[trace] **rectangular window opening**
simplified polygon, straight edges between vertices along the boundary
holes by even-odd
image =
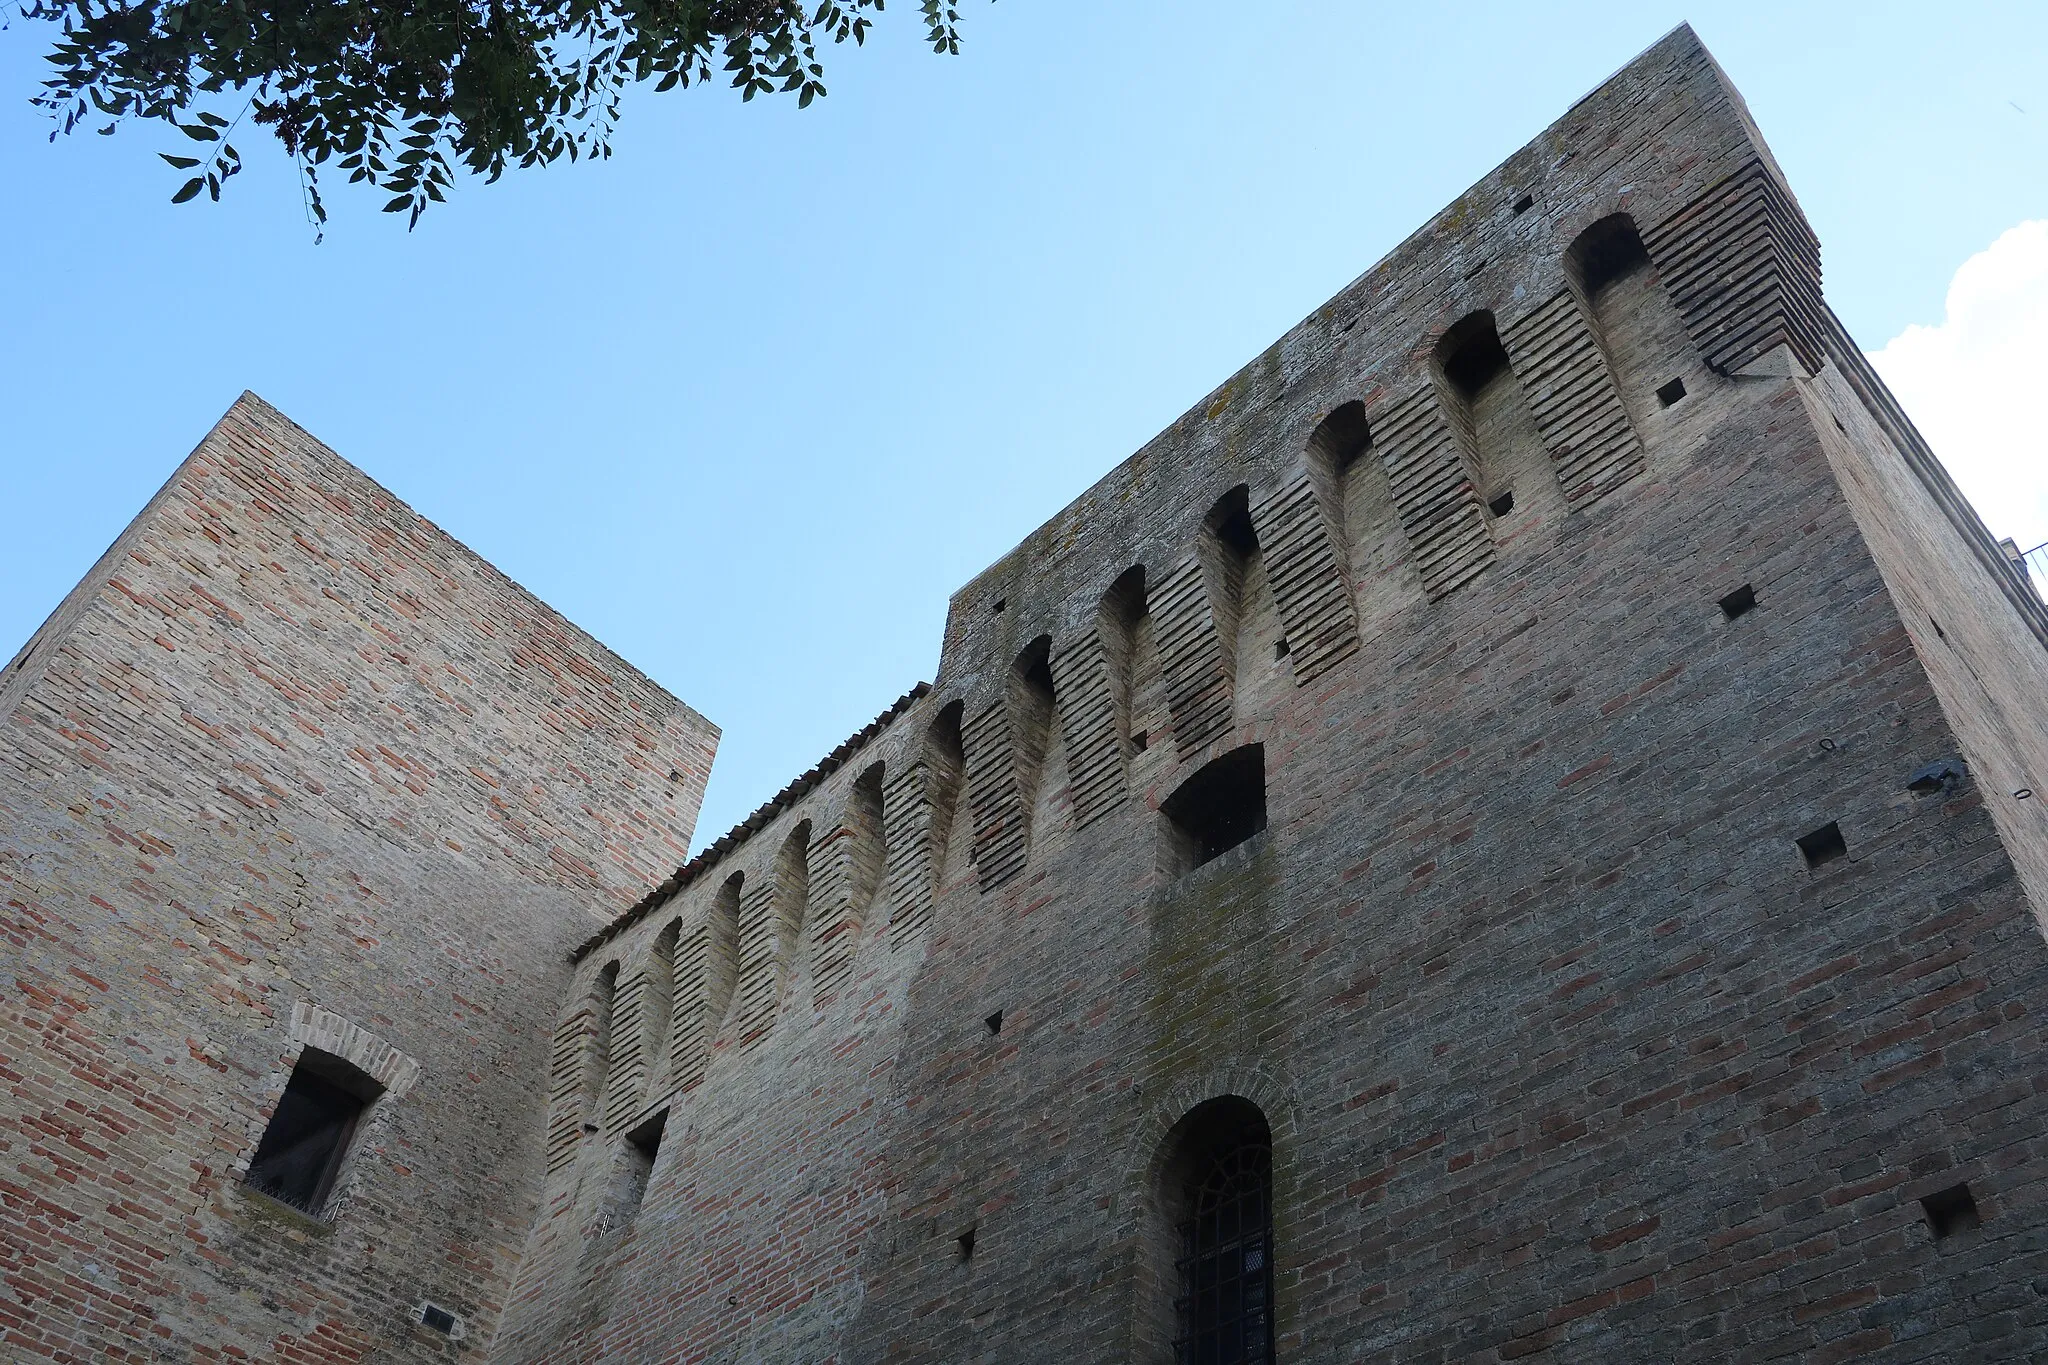
[[[628,1134],[626,1141],[646,1162],[650,1169],[659,1151],[664,1136],[668,1111],[664,1109]]]
[[[1656,396],[1662,407],[1670,407],[1686,396],[1687,390],[1682,378],[1675,377],[1655,390]]]
[[[1291,652],[1291,644],[1287,639],[1283,638],[1276,643],[1274,652],[1276,660],[1287,658]]]
[[[1170,872],[1183,872],[1206,863],[1245,842],[1266,828],[1267,816],[1262,744],[1251,744],[1220,756],[1189,777],[1160,807],[1168,828],[1171,859]]]
[[[1141,753],[1147,750],[1149,739],[1147,732],[1143,731],[1137,731],[1132,735],[1131,744],[1134,752]]]
[[[458,1315],[432,1302],[425,1302],[419,1308],[419,1321],[425,1326],[444,1335],[459,1339],[464,1335],[462,1321]]]
[[[614,1155],[601,1226],[607,1232],[621,1231],[631,1226],[644,1199],[665,1132],[669,1110],[664,1108],[627,1132],[624,1140]]]
[[[1733,620],[1745,615],[1756,606],[1757,599],[1752,585],[1746,584],[1720,599],[1718,604],[1726,619]]]
[[[956,1244],[958,1252],[958,1260],[962,1263],[970,1262],[974,1254],[976,1239],[976,1228],[970,1227],[956,1238]]]
[[[1525,194],[1514,203],[1512,210],[1513,215],[1518,216],[1532,208],[1534,204],[1533,195]]]
[[[1502,492],[1487,503],[1489,513],[1496,518],[1506,517],[1513,509],[1515,504],[1513,489],[1509,489]]]
[[[1966,1181],[1929,1195],[1919,1201],[1936,1239],[1941,1240],[1980,1226],[1982,1218]]]
[[[985,1017],[983,1022],[991,1036],[1000,1035],[1004,1020],[1003,1010],[997,1010]]]
[[[1796,843],[1809,868],[1816,868],[1845,856],[1847,852],[1846,843],[1838,823],[1832,822],[1798,838]]]
[[[308,1049],[298,1059],[256,1150],[245,1178],[248,1187],[317,1218],[323,1214],[366,1108],[383,1092],[379,1084],[339,1057]]]

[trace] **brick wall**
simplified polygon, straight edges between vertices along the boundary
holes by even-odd
[[[717,731],[252,396],[243,397],[0,678],[7,724],[0,754],[0,883],[10,960],[0,1011],[0,1327],[7,1359],[368,1361],[452,1359],[458,1349],[412,1316],[427,1298],[465,1317],[469,1350],[488,1338],[540,1188],[549,1016],[567,985],[567,952],[600,921],[628,905],[684,856]],[[385,1083],[325,1220],[245,1192],[239,1181],[301,1048],[345,1055]]]
[[[0,1240],[9,1349],[46,1359],[957,1362],[1171,1358],[1173,1133],[1195,1106],[1228,1095],[1256,1104],[1273,1134],[1277,1316],[1282,1360],[2033,1359],[2048,1351],[2043,1187],[2046,832],[2042,828],[2045,609],[2024,591],[1824,305],[1814,237],[1732,87],[1687,29],[1654,46],[954,597],[938,673],[694,860],[682,860],[715,733],[253,400],[243,401],[3,677],[12,738],[1,860],[18,971],[0,1027]],[[330,1219],[309,1220],[236,1183],[299,1047],[340,1051],[388,1082]],[[1208,764],[1258,755],[1267,827],[1204,865],[1161,808]],[[1920,1200],[1966,1184],[1982,1223],[1938,1239]],[[428,1297],[465,1316],[461,1344],[409,1323]],[[1832,825],[1842,856],[1813,861],[1796,841]]]
[[[1244,1096],[1273,1132],[1281,1360],[2028,1359],[2048,1349],[2040,1162],[2048,958],[2029,898],[2039,772],[2043,613],[1981,570],[1987,538],[1859,375],[1819,294],[1818,248],[1737,96],[1688,30],[1655,46],[954,598],[937,680],[583,954],[564,1014],[553,1131],[567,1136],[495,1355],[502,1360],[1165,1361],[1174,1253],[1159,1179],[1174,1125],[1204,1099]],[[779,992],[730,1005],[616,1122],[571,1070],[606,1065],[578,1001],[751,902],[775,908],[793,832],[807,825],[808,887],[841,887],[818,859],[852,825],[882,830],[880,891],[858,916],[831,890],[832,957],[809,932],[772,938]],[[1269,828],[1191,871],[1159,807],[1207,762],[1251,744],[1263,753]],[[1620,213],[1640,259],[1594,284],[1575,248]],[[1983,1224],[1937,1241],[1919,1199],[1967,1182]],[[1451,374],[1441,340],[1491,330],[1507,369]],[[1810,866],[1795,840],[1832,822],[1847,853]],[[1048,638],[1053,710],[1017,680]],[[1960,755],[1970,774],[1916,793],[1911,773]],[[650,1169],[633,1165],[631,1130],[667,1117]],[[857,779],[882,792],[880,819],[849,817]],[[1935,653],[1924,612],[1941,618],[1959,662]],[[1238,488],[1249,529],[1217,532]],[[1755,608],[1732,616],[1719,603],[1747,585]]]

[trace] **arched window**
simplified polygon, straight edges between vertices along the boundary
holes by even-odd
[[[1267,828],[1267,807],[1262,744],[1250,744],[1222,754],[1191,775],[1159,805],[1166,839],[1160,866],[1164,876],[1176,876],[1209,862],[1252,838]]]
[[[1237,1097],[1223,1097],[1198,1106],[1183,1122],[1177,1158],[1167,1166],[1167,1205],[1175,1220],[1177,1237],[1174,1357],[1177,1365],[1270,1365],[1274,1358],[1272,1159],[1270,1129],[1256,1105]]]

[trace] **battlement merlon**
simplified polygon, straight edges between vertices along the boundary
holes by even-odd
[[[1270,484],[1294,471],[1318,422],[1345,401],[1363,400],[1376,432],[1391,405],[1430,382],[1431,348],[1453,322],[1481,309],[1491,312],[1512,353],[1516,325],[1566,289],[1565,253],[1588,227],[1617,212],[1631,217],[1709,368],[1723,374],[1794,366],[1811,375],[1831,361],[1842,373],[1986,568],[2000,565],[1996,544],[1822,299],[1818,242],[1738,92],[1688,24],[1681,25],[1630,63],[952,597],[936,688],[950,692],[974,689],[1040,635],[1078,628],[1125,568],[1168,563],[1189,543],[1218,494],[1233,486]],[[2037,639],[2048,646],[2048,609],[2000,573],[2001,588]]]

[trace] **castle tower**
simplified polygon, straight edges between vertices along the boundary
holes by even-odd
[[[954,597],[938,674],[586,945],[558,1014],[543,1200],[493,1360],[1176,1361],[2037,1359],[2048,1352],[2048,1223],[2042,1185],[2048,892],[2048,622],[1821,297],[1819,246],[1735,91],[1687,28],[1651,48]]]
[[[479,1347],[490,1335],[542,1184],[550,1012],[568,986],[568,951],[685,856],[718,731],[254,397],[243,396],[0,676],[0,879],[9,957],[0,998],[0,1353],[15,1361],[373,1361],[446,1359],[450,1332]]]
[[[716,731],[257,401],[245,396],[1,677],[0,863],[15,970],[0,1013],[0,1304],[9,1349],[30,1359],[999,1362],[2041,1358],[2048,1346],[2048,1218],[2042,1183],[2048,902],[2048,611],[1998,550],[1825,304],[1818,244],[1736,93],[1689,29],[1669,34],[954,597],[937,672],[695,859],[684,859]]]

